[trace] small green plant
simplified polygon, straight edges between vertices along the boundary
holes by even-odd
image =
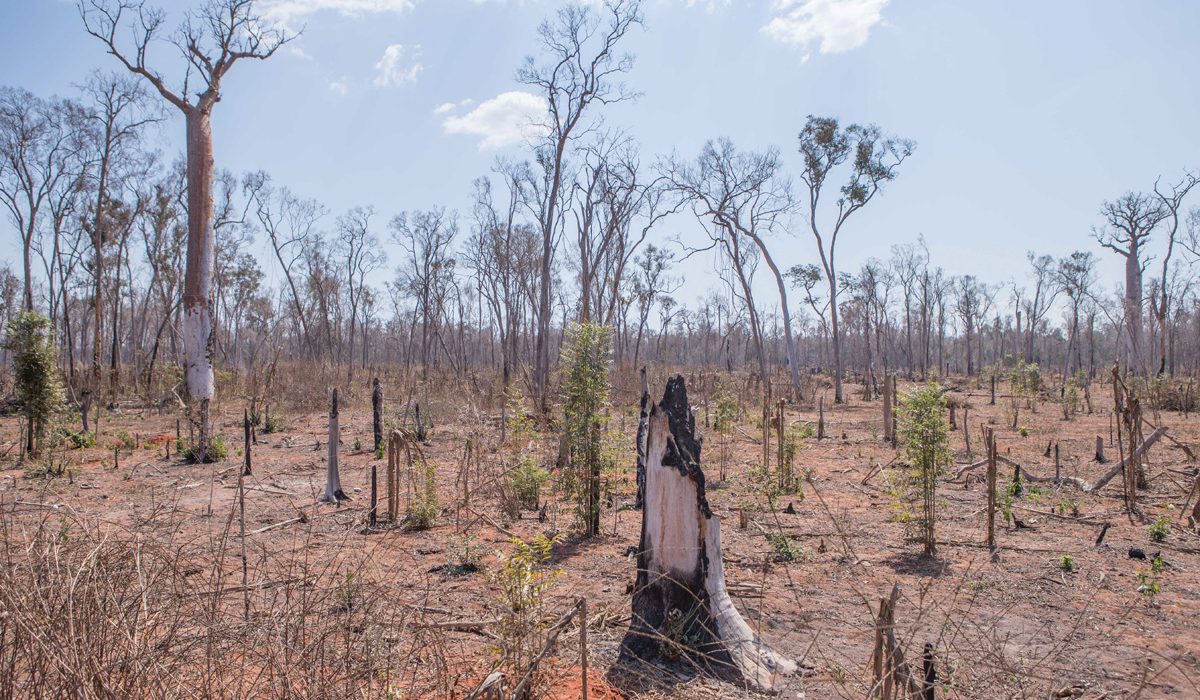
[[[1065,515],[1069,513],[1074,516],[1078,516],[1080,511],[1080,505],[1078,501],[1063,497],[1056,505],[1055,510],[1061,515]]]
[[[1158,554],[1151,559],[1149,570],[1143,570],[1138,572],[1138,584],[1137,591],[1143,595],[1152,605],[1160,591],[1160,581],[1162,573],[1166,570],[1166,566],[1165,562]]]
[[[281,421],[277,415],[273,415],[267,410],[264,417],[261,432],[264,434],[270,434],[280,432],[284,429]]]
[[[525,510],[537,510],[541,504],[541,491],[550,478],[550,473],[537,464],[536,460],[529,455],[521,458],[518,466],[509,473],[509,485],[514,497],[521,508]]]
[[[225,460],[228,455],[228,447],[223,437],[214,434],[210,439],[206,462],[213,463]],[[190,463],[196,463],[197,459],[197,451],[195,445],[189,443],[183,445],[180,450],[180,454],[184,461]]]
[[[128,431],[121,430],[116,433],[116,440],[120,447],[129,450],[135,449],[136,445],[136,440]]]
[[[96,446],[96,436],[94,432],[76,432],[65,429],[64,434],[65,439],[73,448],[78,449],[91,448]]]
[[[1023,438],[1028,437],[1029,433],[1029,429],[1025,426],[1021,426],[1018,430],[1018,434]]]
[[[360,436],[356,436],[353,445],[353,450],[356,452],[361,452],[363,449],[363,444]]]
[[[1170,533],[1170,520],[1165,516],[1159,516],[1148,528],[1148,532],[1151,540],[1155,542],[1163,542]]]
[[[385,456],[385,446],[382,442],[374,451],[374,455],[376,459],[383,459]]]
[[[1063,553],[1059,555],[1059,568],[1066,572],[1074,572],[1076,565],[1072,555]]]
[[[541,648],[544,629],[543,599],[546,593],[555,583],[561,574],[561,569],[547,567],[554,546],[561,536],[547,537],[542,533],[527,541],[517,538],[511,539],[516,551],[510,556],[500,555],[500,566],[489,573],[490,581],[500,589],[497,598],[500,605],[500,617],[496,630],[500,638],[496,649],[503,667],[522,672],[528,665],[532,657]]]
[[[787,562],[792,562],[797,561],[803,557],[803,550],[793,537],[783,533],[768,535],[768,541],[774,551],[778,561]]]

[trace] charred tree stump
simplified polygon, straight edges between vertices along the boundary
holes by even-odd
[[[384,399],[382,386],[378,376],[372,382],[373,387],[372,392],[373,426],[373,449],[378,454],[383,444],[383,401]]]
[[[335,387],[332,393],[329,417],[329,435],[326,488],[319,502],[338,504],[351,499],[344,492],[341,486],[338,464],[339,422],[337,389]]]
[[[825,435],[825,426],[824,409],[823,400],[824,396],[822,393],[818,403],[818,416],[817,439],[824,439]]]
[[[644,365],[640,370],[642,391],[640,399],[639,418],[636,441],[636,477],[637,491],[635,499],[635,508],[639,509],[643,508],[645,490],[646,452],[646,443],[648,424],[652,401],[648,391],[646,369]]]
[[[736,610],[725,588],[719,522],[710,510],[705,491],[705,479],[700,463],[701,443],[695,435],[695,418],[688,404],[684,378],[678,375],[669,380],[662,401],[651,409],[648,432],[645,494],[636,583],[632,597],[632,622],[622,646],[624,655],[643,659],[683,657],[716,675],[761,691],[774,691],[783,677],[796,671],[796,664],[767,647]]]
[[[1106,460],[1104,452],[1104,442],[1102,437],[1098,435],[1095,440],[1095,461],[1098,463],[1104,463]]]
[[[996,488],[997,476],[997,452],[994,429],[988,426],[985,430],[985,436],[987,455],[987,539],[986,543],[989,548],[995,550],[995,537]]]
[[[377,482],[377,465],[372,464],[371,469],[370,492],[370,502],[368,516],[368,526],[374,529],[377,525],[377,505],[378,501]]]
[[[893,386],[891,376],[885,372],[883,386],[882,403],[883,437],[885,442],[891,442],[893,424],[892,417],[892,396]]]
[[[252,473],[251,450],[251,427],[249,413],[244,410],[244,419],[243,423],[244,433],[244,444],[243,449],[244,453],[243,468],[242,476],[250,476]]]
[[[92,392],[88,389],[84,389],[81,394],[81,415],[82,431],[85,435],[90,432],[89,418],[92,402]]]

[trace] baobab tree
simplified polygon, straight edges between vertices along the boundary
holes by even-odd
[[[883,185],[895,178],[899,167],[913,152],[915,144],[910,140],[893,137],[884,137],[877,126],[852,124],[843,129],[836,118],[809,116],[799,136],[799,150],[804,160],[804,166],[800,177],[808,192],[806,212],[829,288],[830,325],[833,349],[835,402],[843,402],[842,378],[843,362],[838,313],[838,279],[836,261],[836,247],[839,236],[850,216],[867,205],[882,189]],[[841,187],[834,217],[829,225],[821,223],[821,198],[830,175],[849,160],[851,169],[848,179]]]
[[[214,394],[212,305],[214,264],[213,178],[214,166],[211,114],[221,95],[222,82],[234,64],[243,59],[266,60],[293,37],[265,22],[256,11],[255,0],[211,0],[186,17],[169,41],[180,51],[187,63],[180,89],[169,88],[165,77],[148,63],[148,49],[158,41],[165,19],[163,11],[132,0],[79,0],[78,6],[86,31],[101,41],[107,49],[127,70],[145,80],[170,104],[182,113],[186,126],[188,244],[182,303],[183,315],[184,366],[189,400],[198,404],[198,437],[195,452],[198,461],[206,461],[210,433],[209,418],[210,404]],[[118,46],[118,34],[126,23],[132,34],[132,47]]]
[[[635,94],[620,81],[620,76],[631,71],[633,56],[617,53],[618,45],[633,27],[641,24],[640,0],[606,0],[599,12],[585,5],[569,5],[559,10],[555,21],[544,22],[538,29],[546,61],[540,64],[530,56],[517,74],[518,81],[539,91],[545,100],[546,109],[535,150],[542,172],[530,194],[530,203],[541,230],[541,244],[533,382],[539,406],[543,413],[549,409],[550,328],[553,309],[552,304],[553,258],[561,232],[567,191],[564,186],[567,168],[568,147],[586,127],[584,119],[591,106],[616,103],[634,98]]]
[[[1099,243],[1125,258],[1124,303],[1127,363],[1136,372],[1146,372],[1143,342],[1143,252],[1156,228],[1170,214],[1157,196],[1142,193],[1128,192],[1117,200],[1106,201],[1100,211],[1105,221],[1104,226],[1094,229],[1094,234]]]

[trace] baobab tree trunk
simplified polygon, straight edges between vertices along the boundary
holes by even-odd
[[[198,408],[196,457],[199,462],[207,461],[210,432],[210,404],[214,395],[213,348],[211,305],[213,288],[214,248],[212,186],[214,167],[211,129],[209,115],[204,111],[193,108],[186,111],[187,141],[187,192],[188,226],[187,255],[183,294],[183,321],[182,325],[184,370],[191,409]]]
[[[705,479],[700,463],[701,443],[695,438],[695,418],[689,406],[683,376],[670,378],[662,401],[651,409],[648,432],[645,496],[636,582],[632,598],[633,621],[623,643],[623,654],[650,660],[663,652],[687,654],[696,664],[722,677],[764,692],[775,690],[783,677],[796,671],[796,664],[767,648],[736,610],[725,589],[719,522],[710,509],[705,492]]]

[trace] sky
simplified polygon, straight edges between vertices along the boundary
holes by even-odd
[[[645,28],[635,30],[624,47],[637,57],[628,82],[642,97],[606,110],[605,120],[639,139],[645,165],[674,152],[694,158],[707,140],[727,136],[742,149],[779,148],[789,175],[799,173],[796,137],[809,113],[881,126],[883,132],[913,139],[917,148],[884,193],[848,223],[839,247],[840,269],[854,272],[868,257],[887,258],[892,244],[925,240],[935,265],[997,283],[1025,278],[1027,251],[1062,256],[1080,248],[1097,252],[1106,289],[1120,279],[1120,261],[1091,238],[1103,201],[1200,167],[1200,82],[1193,72],[1200,53],[1200,3],[1189,0],[1010,0],[1003,2],[948,0],[644,0]],[[536,27],[562,4],[554,0],[259,0],[266,15],[303,33],[273,59],[234,66],[213,117],[216,166],[238,173],[261,169],[295,192],[322,200],[335,215],[359,204],[377,207],[376,233],[386,241],[386,221],[401,211],[443,206],[462,212],[464,230],[469,224],[471,181],[489,171],[497,157],[523,157],[521,126],[537,102],[514,78],[522,59],[538,51]],[[84,30],[74,4],[65,0],[0,0],[0,84],[22,86],[40,95],[70,95],[91,70],[120,67]],[[815,247],[801,219],[772,235],[772,247],[780,266],[817,262]],[[680,273],[684,284],[675,297],[689,305],[716,282],[715,261],[691,259]],[[654,234],[656,244],[703,235],[695,218],[676,217]],[[165,154],[180,152],[183,121],[173,115],[157,138]],[[0,256],[19,261],[19,238],[8,221],[0,222]],[[172,26],[193,2],[160,0]],[[163,44],[149,58],[173,66],[174,50]],[[378,276],[390,279],[400,251],[385,243],[391,262]],[[775,298],[764,267],[758,281],[767,300]]]

